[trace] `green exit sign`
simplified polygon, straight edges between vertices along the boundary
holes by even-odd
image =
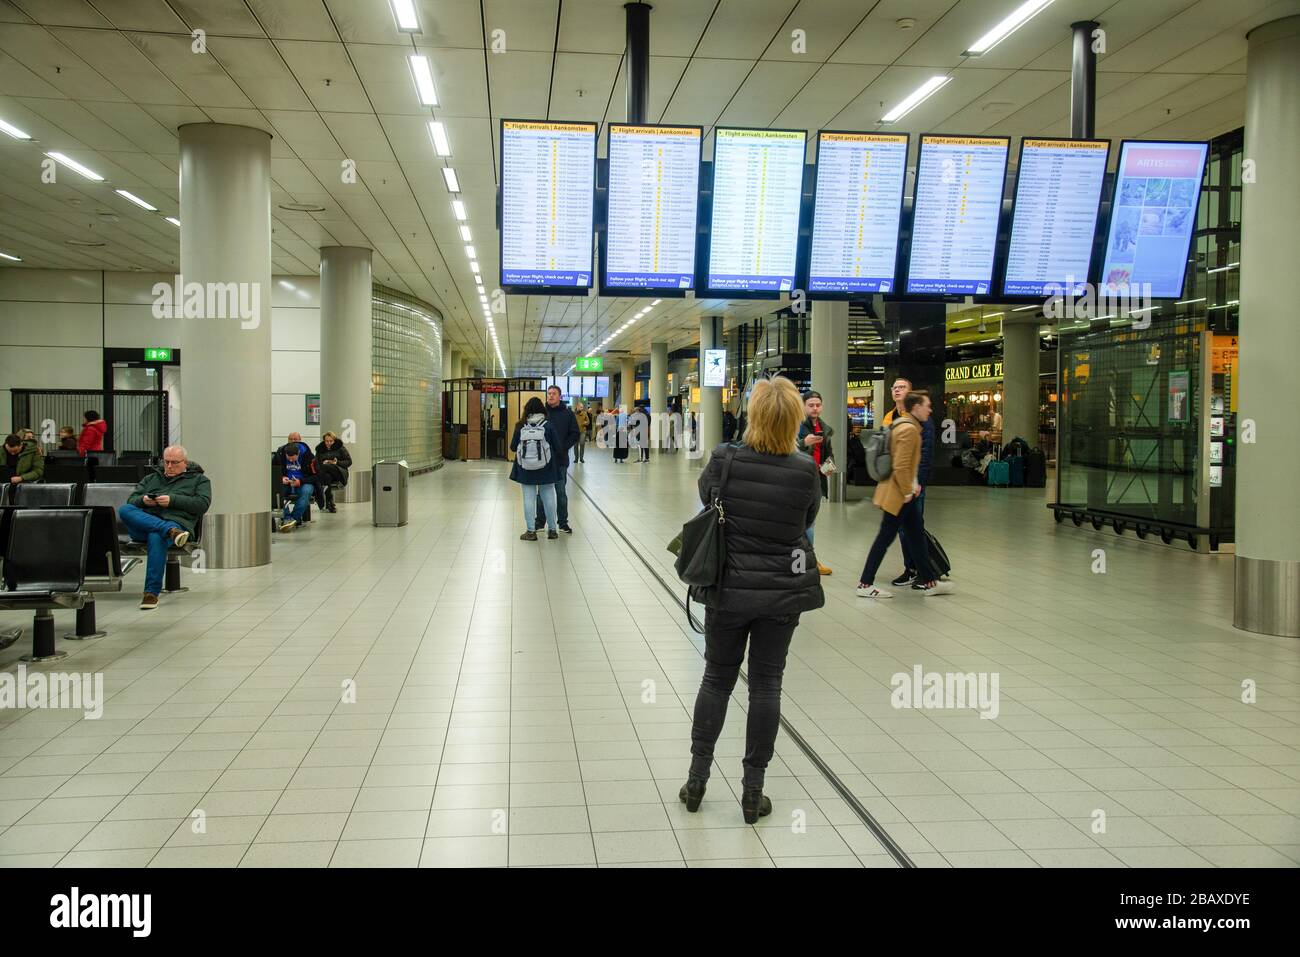
[[[595,356],[590,357],[577,357],[575,367],[578,372],[596,372],[598,373],[603,371],[603,357]]]
[[[147,348],[143,350],[144,354],[144,361],[155,361],[170,362],[172,357],[172,350],[169,348]]]

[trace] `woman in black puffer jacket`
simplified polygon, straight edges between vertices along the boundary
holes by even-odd
[[[319,479],[317,486],[317,496],[318,504],[329,512],[335,512],[336,508],[333,497],[333,485],[346,487],[348,480],[348,472],[353,463],[350,454],[342,442],[333,432],[328,431],[323,434],[321,443],[316,446],[315,455],[315,462]]]
[[[811,458],[796,451],[796,436],[804,414],[799,392],[787,378],[759,379],[750,398],[743,445],[722,445],[715,449],[699,480],[700,499],[707,504],[721,482],[726,458],[731,457],[728,478],[721,494],[727,554],[721,584],[716,588],[693,589],[694,596],[705,605],[706,664],[694,711],[690,773],[679,795],[689,811],[696,811],[704,794],[717,740],[724,724],[728,702],[749,645],[749,703],[742,799],[743,819],[751,824],[771,812],[771,801],[762,794],[765,771],[772,756],[780,719],[781,683],[790,642],[801,613],[824,605],[817,562],[805,531],[812,526],[821,502],[820,474]]]

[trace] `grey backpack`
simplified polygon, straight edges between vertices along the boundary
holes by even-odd
[[[890,448],[890,438],[893,427],[900,423],[896,420],[886,427],[873,430],[864,445],[865,453],[865,462],[868,473],[873,480],[880,482],[887,480],[892,475],[892,456]]]

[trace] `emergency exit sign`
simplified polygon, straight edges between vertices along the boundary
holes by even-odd
[[[169,348],[147,348],[143,350],[144,354],[144,361],[155,361],[170,362],[172,357],[172,350]]]
[[[577,357],[575,367],[578,372],[603,372],[603,357],[595,356],[590,357]]]

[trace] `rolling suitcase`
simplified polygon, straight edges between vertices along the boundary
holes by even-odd
[[[929,562],[932,569],[939,578],[946,578],[951,569],[951,563],[945,551],[933,534],[926,530],[925,535]]]
[[[1044,451],[1039,447],[1030,452],[1026,458],[1025,471],[1025,484],[1029,487],[1046,487],[1046,457]]]
[[[1025,456],[1017,454],[1010,457],[1007,461],[1009,468],[1009,484],[1013,487],[1024,487],[1026,483],[1025,478],[1026,471],[1025,466]]]
[[[988,484],[991,487],[1007,487],[1010,483],[1010,467],[1008,461],[995,461],[989,463],[987,470]]]

